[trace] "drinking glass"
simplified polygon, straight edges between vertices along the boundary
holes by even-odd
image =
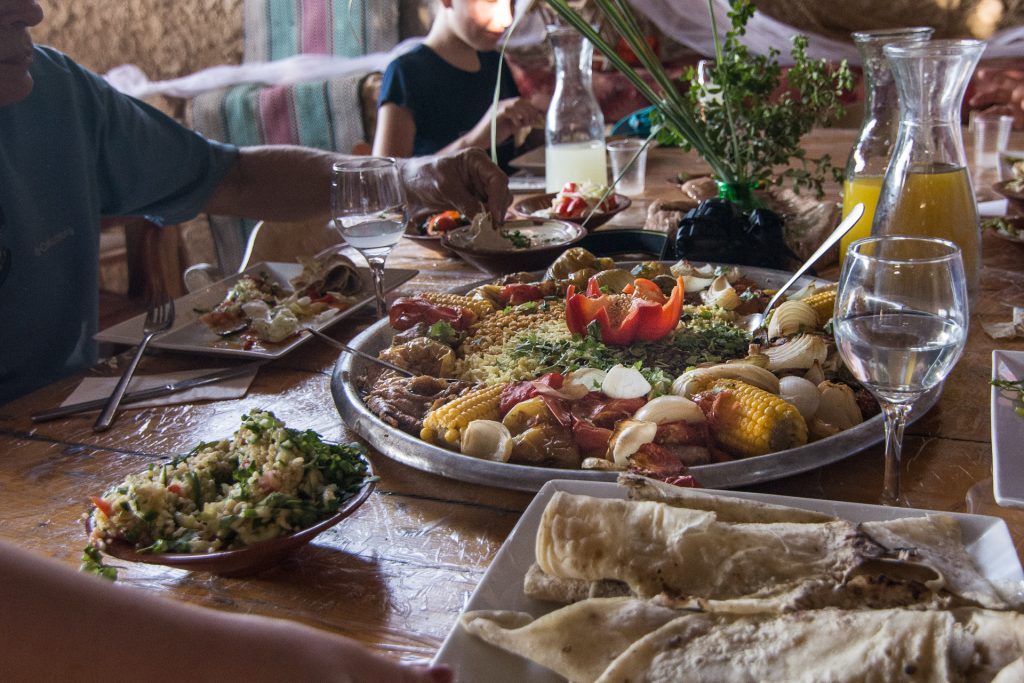
[[[387,256],[404,233],[407,219],[406,205],[396,159],[384,157],[358,157],[333,163],[332,192],[332,214],[335,227],[350,245],[359,251],[367,261],[373,275],[378,319],[386,315],[384,292],[384,267]]]
[[[961,355],[966,340],[968,323],[968,303],[964,265],[960,248],[945,239],[902,235],[861,238],[848,248],[839,283],[836,303],[834,335],[839,352],[852,373],[877,399],[885,417],[885,465],[882,504],[900,505],[899,479],[902,438],[907,416],[914,402],[945,379]]]

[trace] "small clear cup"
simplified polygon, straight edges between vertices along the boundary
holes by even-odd
[[[1008,143],[1013,121],[1012,116],[1001,114],[987,113],[983,111],[975,111],[971,113],[969,127],[973,135],[974,153],[975,170],[994,169],[998,166],[1000,152],[1006,148]]]
[[[607,143],[607,150],[611,166],[612,176],[615,183],[615,191],[628,196],[640,195],[644,192],[647,161],[647,147],[644,140],[633,138],[625,138]]]

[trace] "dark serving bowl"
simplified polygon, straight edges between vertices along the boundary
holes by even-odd
[[[593,230],[604,224],[617,214],[631,205],[631,199],[625,195],[614,193],[617,204],[615,209],[605,212],[596,212],[590,216],[586,214],[579,218],[570,218],[553,215],[549,216],[543,212],[550,211],[553,200],[557,192],[525,198],[513,204],[511,210],[514,215],[521,218],[550,218],[572,222],[583,226],[588,230]]]
[[[1024,190],[1014,191],[1007,186],[1011,183],[1020,181],[1006,180],[993,185],[994,191],[1008,200],[1008,213],[1020,215],[1024,215]]]
[[[526,248],[509,248],[505,249],[479,248],[468,243],[471,225],[446,232],[441,239],[442,245],[485,273],[496,276],[514,272],[540,270],[547,268],[563,251],[581,241],[587,234],[586,229],[576,223],[551,219],[523,219],[505,223],[502,229],[506,231],[517,231],[542,243]]]
[[[101,552],[112,557],[127,561],[162,565],[194,571],[203,571],[222,576],[230,577],[247,576],[271,567],[327,529],[337,524],[350,515],[367,500],[375,486],[372,471],[368,469],[368,481],[351,497],[345,501],[335,514],[307,528],[290,535],[267,540],[238,549],[201,554],[173,553],[146,553],[137,551],[134,545],[125,541],[106,542]],[[87,530],[91,532],[91,514],[86,522]]]

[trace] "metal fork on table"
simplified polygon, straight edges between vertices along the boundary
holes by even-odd
[[[143,337],[114,390],[94,424],[93,431],[100,432],[109,429],[137,366],[149,342],[156,336],[169,330],[173,324],[175,315],[174,301],[165,299],[159,303],[152,305],[148,311],[144,322]]]

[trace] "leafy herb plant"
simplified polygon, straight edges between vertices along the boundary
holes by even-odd
[[[826,177],[841,178],[841,170],[833,167],[828,155],[812,160],[800,145],[801,137],[817,125],[829,125],[843,112],[839,97],[852,86],[852,75],[845,61],[836,66],[806,57],[806,37],[795,36],[791,51],[793,65],[784,74],[775,49],[767,55],[752,55],[741,41],[746,25],[756,10],[751,0],[729,0],[731,28],[721,41],[712,11],[711,17],[716,50],[715,61],[700,79],[692,67],[685,76],[690,86],[684,93],[667,73],[646,40],[627,0],[591,0],[603,21],[623,38],[656,85],[649,85],[584,18],[567,0],[546,0],[549,7],[582,34],[655,106],[659,142],[681,145],[700,154],[711,167],[716,179],[729,185],[757,187],[791,181],[796,188],[809,187],[820,195]]]

